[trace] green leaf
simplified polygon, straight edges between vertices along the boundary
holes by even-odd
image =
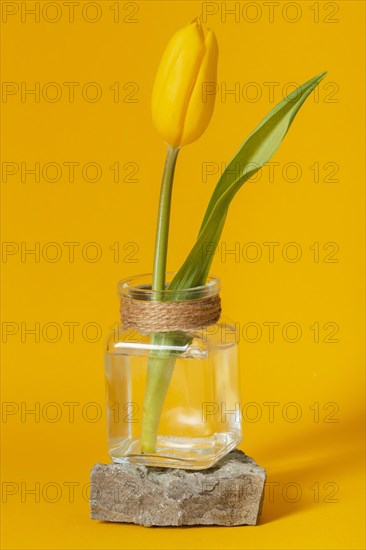
[[[169,289],[187,289],[205,284],[213,258],[213,253],[217,246],[224,226],[229,206],[232,200],[242,185],[262,167],[265,163],[269,161],[280,145],[300,108],[311,93],[325,76],[327,72],[322,72],[295,90],[274,107],[242,144],[224,171],[215,188],[209,203],[195,244],[181,267],[169,285]]]

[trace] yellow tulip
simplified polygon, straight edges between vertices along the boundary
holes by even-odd
[[[154,124],[158,132],[167,144],[173,147],[180,147],[198,139],[208,126],[213,112],[215,100],[215,94],[204,94],[204,83],[212,83],[216,85],[217,73],[218,47],[216,37],[211,29],[205,35],[200,22],[197,18],[189,25],[175,33],[171,39],[164,53],[157,72],[152,95],[152,115]]]

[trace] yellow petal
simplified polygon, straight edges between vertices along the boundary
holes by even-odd
[[[179,146],[189,100],[198,75],[205,50],[204,38],[201,25],[196,21],[175,33],[171,39],[164,53],[157,72],[152,95],[152,111],[153,121],[158,132],[170,146]]]
[[[209,30],[205,39],[205,53],[201,65],[189,102],[184,123],[184,129],[180,141],[180,145],[185,145],[194,141],[200,137],[207,127],[210,121],[214,109],[216,94],[207,94],[204,86],[211,83],[216,85],[217,77],[218,47],[216,36],[212,30]]]

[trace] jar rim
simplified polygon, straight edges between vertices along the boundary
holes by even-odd
[[[118,289],[119,295],[127,296],[131,297],[131,292],[134,299],[152,299],[156,298],[160,299],[165,296],[174,296],[178,299],[181,295],[186,300],[193,299],[197,297],[207,296],[211,296],[219,293],[221,286],[221,280],[217,277],[213,275],[209,275],[205,284],[194,287],[181,289],[172,289],[170,290],[168,285],[163,291],[153,291],[151,288],[152,273],[146,273],[128,277],[123,279],[118,282]],[[168,281],[172,279],[176,272],[166,272],[166,278]]]

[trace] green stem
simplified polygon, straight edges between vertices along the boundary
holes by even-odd
[[[141,441],[141,451],[144,453],[155,453],[156,449],[157,433],[162,410],[174,368],[175,360],[175,356],[167,356],[160,355],[156,356],[150,356],[148,363],[147,379],[142,414]],[[152,342],[161,345],[163,336],[160,333],[152,336]]]
[[[153,271],[152,290],[157,291],[164,290],[165,286],[165,277],[167,256],[170,212],[172,191],[174,174],[177,157],[179,152],[179,148],[173,148],[168,146],[167,154],[162,181],[159,205],[157,225],[155,245],[154,266]]]
[[[156,445],[158,426],[165,398],[174,368],[175,358],[170,356],[163,350],[152,350],[148,363],[147,378],[142,415],[141,438],[141,452],[146,453],[156,453]],[[171,201],[174,173],[179,148],[168,147],[161,187],[156,235],[152,287],[152,291],[163,291],[165,287],[165,278],[167,258],[169,228]],[[167,345],[167,337],[163,334],[152,334],[150,341],[153,346],[161,346],[165,341]]]

